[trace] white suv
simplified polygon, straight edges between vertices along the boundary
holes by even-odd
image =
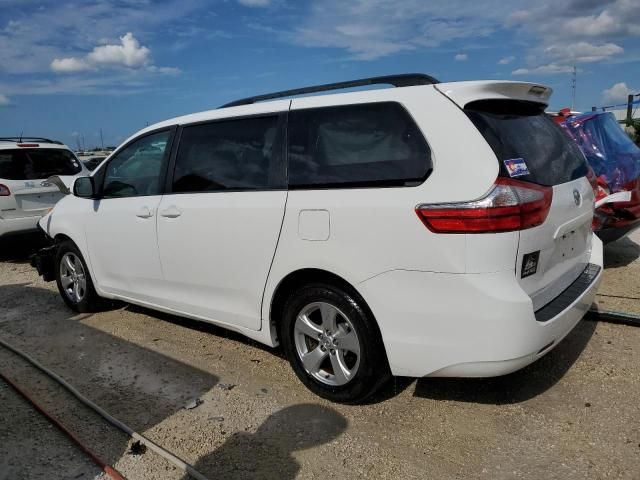
[[[62,298],[73,309],[84,312],[100,308],[102,298],[120,300],[220,325],[271,346],[281,344],[301,382],[319,395],[337,402],[361,402],[392,375],[492,377],[518,370],[550,351],[583,318],[595,295],[602,268],[602,243],[592,234],[593,196],[583,155],[544,113],[551,90],[541,85],[498,81],[439,83],[426,75],[402,75],[313,87],[245,99],[215,110],[179,117],[146,128],[130,138],[89,177],[76,180],[74,194],[63,199],[40,223],[55,243],[34,262],[47,279],[56,279]],[[389,88],[263,102],[268,99],[378,83],[395,85]]]
[[[84,168],[68,147],[57,141],[41,138],[24,137],[20,138],[0,138],[0,237],[10,234],[36,231],[38,219],[63,196],[58,187],[47,181],[49,177],[56,175],[62,179],[66,177],[69,184],[73,183],[72,176],[88,174],[88,170]]]

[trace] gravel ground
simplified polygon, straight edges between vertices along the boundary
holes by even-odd
[[[584,321],[551,353],[520,372],[496,379],[397,379],[367,405],[351,407],[331,404],[312,395],[299,383],[281,354],[219,328],[130,306],[94,315],[74,315],[63,305],[53,283],[44,283],[27,264],[26,254],[35,247],[27,241],[0,244],[0,337],[43,362],[116,417],[193,464],[211,479],[278,478],[393,478],[484,479],[541,478],[554,479],[615,478],[636,479],[640,477],[640,368],[640,328]],[[63,478],[100,478],[99,469],[4,383],[0,383],[0,479]],[[0,349],[0,370],[30,392],[108,462],[130,479],[183,479],[185,475],[152,452],[132,453],[129,440],[37,371],[4,349]],[[607,247],[605,278],[597,301],[601,309],[640,312],[640,233]],[[195,399],[202,401],[193,409],[184,408]]]

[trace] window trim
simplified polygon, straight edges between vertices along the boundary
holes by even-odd
[[[417,132],[419,132],[428,150],[429,167],[422,178],[411,180],[384,180],[360,181],[337,183],[309,184],[291,185],[289,181],[289,169],[290,165],[288,157],[289,153],[289,139],[290,119],[287,115],[287,134],[285,143],[287,158],[287,189],[290,191],[295,191],[357,189],[404,188],[413,188],[420,187],[431,175],[434,168],[433,151],[429,142],[426,136],[409,110],[401,102],[394,100],[382,100],[382,101],[336,104],[317,107],[300,108],[290,109],[288,113],[322,110],[330,108],[334,108],[391,104],[399,107],[413,124]],[[402,185],[393,185],[394,182],[399,183],[405,183]]]
[[[174,140],[168,165],[164,191],[164,195],[214,194],[240,192],[249,193],[254,192],[277,191],[287,191],[287,171],[288,165],[287,161],[286,126],[288,111],[276,111],[270,112],[212,119],[178,125]],[[280,187],[248,189],[250,188],[238,188],[219,190],[210,190],[183,192],[173,192],[173,184],[178,152],[182,142],[182,133],[185,128],[204,125],[266,117],[276,117],[276,134],[273,149],[273,154],[281,172],[283,185]]]
[[[102,167],[91,176],[95,179],[96,185],[98,185],[97,200],[107,200],[144,197],[164,195],[167,172],[168,160],[173,147],[177,125],[171,125],[173,126],[163,127],[146,132],[134,138],[117,148],[102,165]],[[163,155],[158,183],[160,187],[160,191],[152,195],[141,195],[121,197],[104,197],[104,183],[106,179],[106,171],[112,161],[123,151],[134,143],[149,136],[164,132],[168,132],[167,145]]]

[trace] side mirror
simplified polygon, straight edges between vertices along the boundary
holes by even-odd
[[[73,188],[73,192],[75,196],[82,198],[86,198],[91,199],[95,198],[96,194],[95,188],[94,181],[93,177],[80,177],[75,180]]]

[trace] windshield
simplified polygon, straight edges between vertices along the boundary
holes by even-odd
[[[587,175],[587,166],[584,156],[578,148],[544,112],[544,105],[530,102],[511,100],[483,100],[470,103],[465,107],[464,111],[481,133],[496,155],[500,164],[500,177],[517,177],[522,180],[548,186],[562,184]]]
[[[19,148],[21,149],[0,150],[0,178],[10,180],[24,180],[45,179],[53,175],[74,175],[80,172],[82,169],[79,162],[70,150],[60,149],[34,148]]]

